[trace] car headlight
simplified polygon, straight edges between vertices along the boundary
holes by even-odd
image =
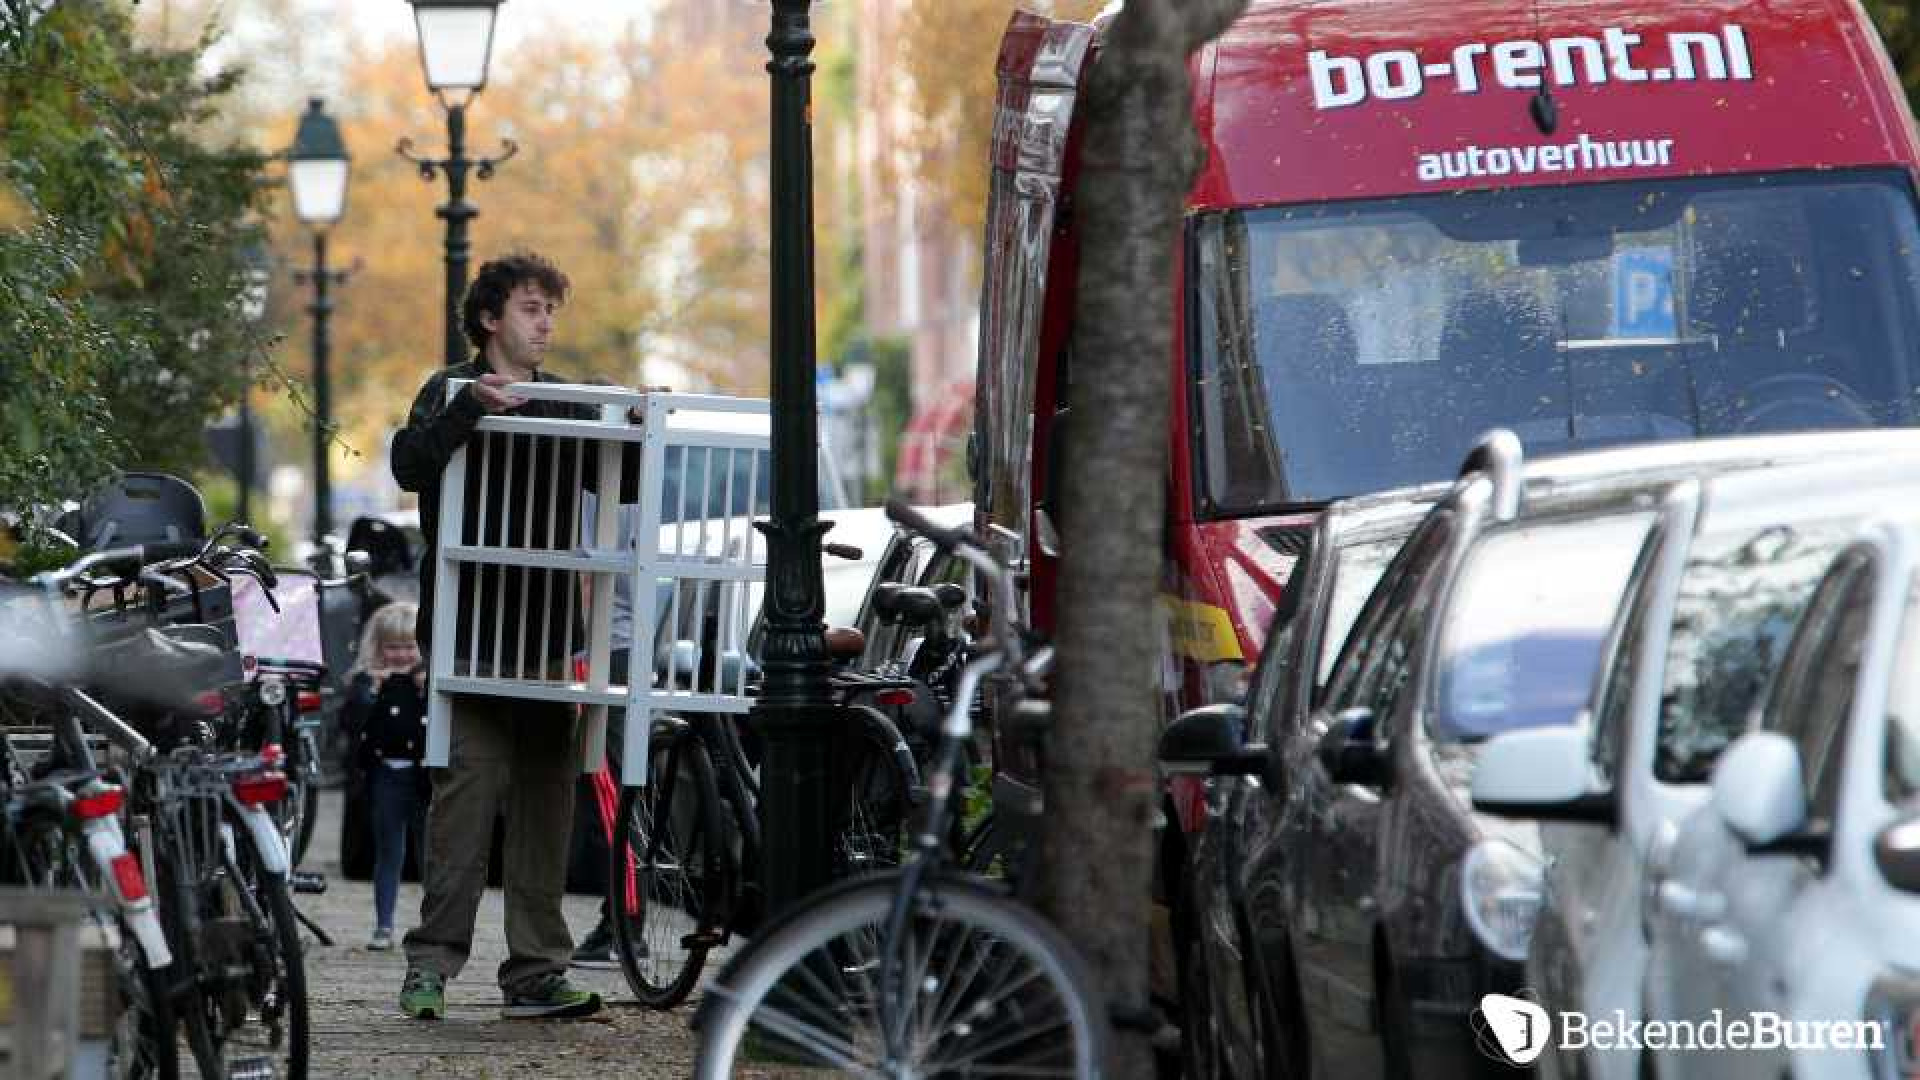
[[[261,677],[258,682],[258,695],[261,702],[269,707],[277,707],[283,705],[287,699],[286,683],[280,679],[272,677]]]
[[[1463,861],[1460,875],[1461,901],[1467,923],[1478,941],[1498,956],[1514,962],[1524,961],[1544,896],[1544,867],[1540,859],[1504,840],[1483,840],[1470,848]]]

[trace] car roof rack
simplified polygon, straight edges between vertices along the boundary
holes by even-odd
[[[1459,472],[1461,479],[1477,473],[1486,475],[1493,487],[1492,514],[1497,522],[1513,521],[1518,515],[1523,483],[1522,470],[1524,457],[1522,445],[1516,433],[1504,428],[1493,428],[1482,434],[1462,462]]]

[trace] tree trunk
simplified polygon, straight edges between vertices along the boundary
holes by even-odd
[[[1063,550],[1055,716],[1045,771],[1047,811],[1039,880],[1042,904],[1075,941],[1120,1015],[1144,1015],[1148,1000],[1149,927],[1157,788],[1153,749],[1160,715],[1161,617],[1157,605],[1163,550],[1175,278],[1184,201],[1201,160],[1192,120],[1188,57],[1244,11],[1247,0],[1130,0],[1113,20],[1087,88],[1083,162],[1075,202],[1081,253],[1063,482]],[[1117,1031],[1112,1076],[1151,1077],[1152,1059],[1139,1032]]]

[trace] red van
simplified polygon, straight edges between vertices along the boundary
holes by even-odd
[[[1232,29],[1193,58],[1194,116],[1208,156],[1190,195],[1173,296],[1177,317],[1165,571],[1167,713],[1238,694],[1317,510],[1332,498],[1444,477],[1482,430],[1501,424],[1519,432],[1529,453],[1730,433],[1915,424],[1920,408],[1920,230],[1913,187],[1920,151],[1904,94],[1870,22],[1854,0],[1717,0],[1681,5],[1644,0],[1257,0]],[[1097,28],[1020,14],[1009,23],[1000,54],[972,465],[978,523],[1030,568],[1030,615],[1042,629],[1053,625],[1059,416],[1071,406],[1079,89],[1099,50]],[[1007,818],[1040,806],[1027,747],[1002,744],[994,797]],[[1167,830],[1163,885],[1176,881],[1183,830]],[[1183,826],[1201,807],[1190,789],[1171,800]]]
[[[1237,693],[1316,510],[1332,498],[1442,477],[1486,427],[1513,427],[1532,455],[1616,443],[1796,429],[1912,425],[1920,415],[1920,236],[1913,185],[1920,152],[1904,95],[1871,24],[1854,0],[1664,3],[1647,0],[1454,0],[1257,0],[1228,33],[1193,57],[1194,116],[1207,152],[1175,259],[1177,328],[1165,577],[1170,711]],[[1077,238],[1073,209],[1079,89],[1098,52],[1097,29],[1021,14],[1011,22],[1001,47],[974,447],[977,514],[1030,563],[1032,617],[1050,626],[1054,573],[1056,418],[1070,406]]]

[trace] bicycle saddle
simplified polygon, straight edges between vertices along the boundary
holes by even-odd
[[[942,618],[947,612],[965,603],[967,593],[962,587],[949,583],[942,583],[933,587],[908,586],[896,583],[885,583],[875,587],[873,603],[874,610],[889,621],[915,626],[928,625]]]
[[[857,628],[829,626],[825,632],[826,649],[830,657],[837,660],[856,660],[864,653],[866,642],[864,634]]]

